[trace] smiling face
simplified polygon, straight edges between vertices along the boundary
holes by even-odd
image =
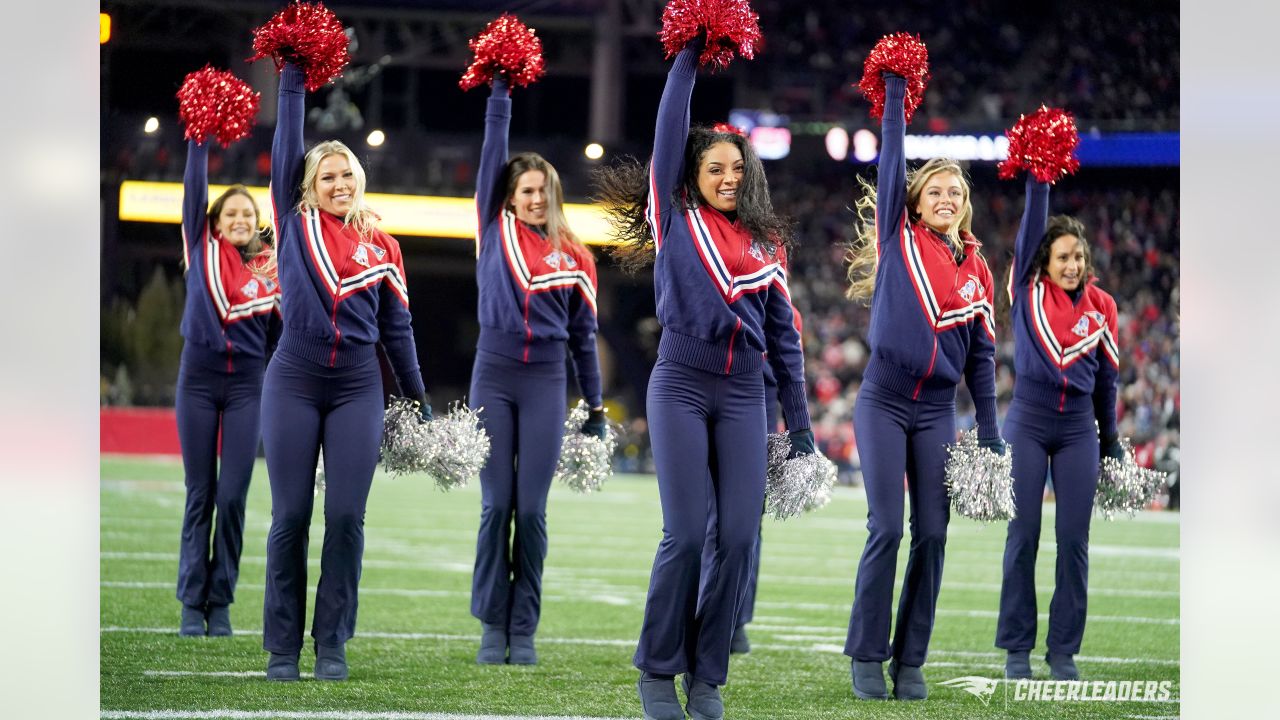
[[[738,193],[742,183],[745,164],[740,150],[736,145],[726,142],[718,142],[711,146],[702,156],[698,168],[697,185],[703,202],[722,212],[728,212],[737,210]]]
[[[318,163],[314,188],[318,209],[344,218],[353,205],[357,185],[355,175],[346,156],[339,153],[324,155]]]
[[[249,244],[257,230],[257,213],[253,203],[249,198],[241,194],[231,194],[223,201],[219,214],[216,220],[216,230],[219,236],[234,246],[240,248],[245,247]]]
[[[944,233],[951,231],[952,227],[963,214],[967,205],[966,189],[960,178],[954,172],[940,171],[930,176],[926,179],[915,209],[922,222],[935,230]]]
[[[544,226],[547,220],[548,197],[546,175],[542,170],[526,170],[517,177],[514,191],[508,201],[514,210],[517,219],[531,226]]]
[[[1066,234],[1055,238],[1050,247],[1046,270],[1052,282],[1065,291],[1073,291],[1079,288],[1084,279],[1087,267],[1087,263],[1083,243],[1075,234]]]

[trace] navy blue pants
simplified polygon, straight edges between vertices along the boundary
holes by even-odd
[[[260,436],[260,401],[263,382],[263,360],[239,360],[228,373],[225,356],[213,360],[221,366],[215,370],[212,363],[191,360],[202,353],[184,351],[177,384],[176,415],[184,468],[186,495],[179,555],[177,599],[187,606],[226,605],[233,603],[243,543],[245,506]]]
[[[707,588],[714,584],[714,580],[711,576],[716,548],[716,530],[718,523],[718,514],[713,493],[709,501],[709,515],[707,529],[707,541],[703,549],[700,585],[700,598]],[[752,622],[758,579],[762,548],[762,523],[757,535],[751,563],[747,589],[737,620],[737,627]],[[774,432],[778,424],[778,403],[776,399],[776,385],[765,383],[765,404],[767,432]]]
[[[854,411],[854,426],[868,504],[868,537],[859,566],[845,654],[858,661],[882,662],[894,656],[903,665],[920,666],[925,663],[943,571],[950,501],[944,483],[946,445],[956,440],[954,400],[935,402],[914,401],[866,381],[859,391]],[[889,643],[891,608],[899,545],[903,534],[904,472],[910,504],[910,551],[899,602],[892,648]]]
[[[688,673],[709,684],[723,685],[727,679],[731,640],[749,583],[751,561],[759,531],[764,492],[766,427],[761,373],[728,376],[705,372],[660,357],[651,375],[647,395],[647,415],[663,514],[663,536],[655,556],[639,643],[633,662],[642,671],[665,675]],[[711,585],[699,593],[703,549],[708,541],[708,510],[713,497],[718,511]]]
[[[1054,591],[1050,605],[1047,647],[1053,653],[1076,654],[1080,650],[1087,614],[1088,539],[1099,466],[1099,443],[1093,409],[1065,414],[1014,400],[1006,417],[1005,436],[1012,448],[1016,517],[1009,523],[1003,565],[1003,580],[995,646],[1016,652],[1034,648],[1037,631],[1037,603],[1035,589],[1035,567],[1041,529],[1042,504],[1047,470],[1052,473],[1056,502],[1056,523],[1057,558]]]
[[[364,516],[373,476],[379,456],[384,410],[381,379],[376,356],[352,368],[325,368],[283,351],[277,351],[268,366],[263,391],[262,424],[272,496],[272,520],[268,541],[262,646],[271,653],[297,653],[302,646],[307,589],[307,556],[317,460],[323,445],[326,488],[323,496],[325,528],[311,634],[317,643],[331,647],[344,643],[354,635],[364,540]]]
[[[566,375],[564,361],[524,363],[495,353],[478,350],[472,373],[469,406],[482,409],[479,416],[491,443],[490,457],[481,472],[482,506],[473,579],[471,613],[482,622],[506,627],[510,636],[534,636],[540,619],[541,579],[548,548],[546,509],[548,494],[559,457],[566,413]]]

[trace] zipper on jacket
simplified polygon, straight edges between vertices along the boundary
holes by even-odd
[[[532,332],[529,323],[529,314],[530,292],[526,290],[524,304],[524,315],[523,320],[526,332],[526,341],[524,349],[522,362],[529,363],[529,355],[532,338]]]
[[[229,375],[234,372],[233,361],[233,347],[229,340],[226,340],[227,360],[227,371]]]
[[[1063,412],[1065,408],[1065,400],[1068,384],[1068,380],[1064,372],[1062,380],[1062,390],[1060,396],[1059,412]]]
[[[742,323],[741,318],[737,317],[735,327],[731,335],[728,348],[728,353],[724,372],[727,376],[730,372],[733,356],[733,349],[737,334],[741,327]]]
[[[925,374],[918,382],[912,397],[913,400],[918,400],[924,383],[931,375],[935,365],[938,346],[936,333],[933,338],[933,349],[930,362]]]
[[[336,316],[339,300],[335,295],[331,317],[331,323],[335,331],[335,338],[333,347],[331,353],[330,363],[329,368],[336,367],[336,356],[341,338],[341,332],[336,322]]]

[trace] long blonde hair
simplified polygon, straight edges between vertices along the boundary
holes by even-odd
[[[877,254],[877,233],[875,219],[877,191],[875,186],[860,176],[856,179],[864,192],[854,205],[857,216],[855,237],[846,252],[845,259],[849,264],[847,276],[849,284],[845,297],[868,304],[875,289]],[[971,234],[973,212],[970,185],[959,162],[949,158],[934,158],[908,174],[905,206],[907,210],[909,223],[917,223],[921,218],[916,209],[921,194],[930,177],[940,173],[951,173],[959,179],[964,195],[964,209],[945,235],[954,252],[963,251],[962,234]],[[886,222],[897,221],[886,217]]]
[[[546,185],[545,190],[548,210],[545,228],[547,238],[557,250],[561,250],[562,240],[581,246],[581,242],[569,227],[563,208],[563,190],[559,176],[553,165],[538,153],[530,152],[522,152],[511,157],[504,168],[500,181],[500,186],[504,193],[504,208],[511,210],[513,197],[517,188],[519,178],[527,171],[539,171],[544,173]]]
[[[337,139],[319,143],[311,148],[307,153],[304,160],[304,171],[301,187],[302,197],[299,205],[302,210],[319,208],[319,201],[315,188],[319,164],[325,157],[336,154],[346,157],[352,171],[356,184],[351,207],[344,218],[344,224],[354,228],[362,238],[369,238],[381,218],[366,204],[365,193],[367,178],[362,166],[355,154],[343,143]]]

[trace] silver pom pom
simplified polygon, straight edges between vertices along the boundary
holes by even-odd
[[[771,433],[767,438],[766,511],[776,519],[781,520],[823,507],[830,501],[837,473],[835,465],[820,453],[806,454],[791,459],[787,458],[791,450],[791,443],[787,433]]]
[[[384,416],[384,431],[382,449],[382,463],[385,470],[394,475],[409,473],[428,473],[442,490],[464,486],[472,478],[477,476],[487,460],[490,448],[488,436],[480,426],[479,412],[459,403],[453,405],[446,416],[425,423],[421,419],[418,401],[406,398],[392,398]]]
[[[324,492],[326,488],[324,467],[323,464],[323,458],[318,463],[316,471],[314,487],[313,488],[313,497],[318,496],[319,493]]]
[[[477,477],[487,461],[490,450],[489,437],[480,425],[479,409],[473,410],[460,403],[454,403],[445,417],[435,419],[426,424],[427,432],[427,457],[426,472],[434,477],[438,486],[443,490],[465,486],[470,479]]]
[[[564,424],[564,435],[558,464],[554,477],[574,491],[585,494],[600,490],[605,480],[612,475],[612,460],[616,445],[617,433],[611,424],[606,424],[606,434],[604,439],[582,433],[580,429],[589,416],[589,407],[585,401],[579,400],[577,405],[570,411]]]
[[[385,470],[392,475],[425,472],[431,456],[431,448],[426,426],[421,418],[419,402],[408,398],[392,397],[384,415],[384,430],[381,451],[381,461]]]
[[[1012,446],[1007,445],[1005,454],[1001,455],[979,446],[976,429],[963,432],[958,443],[947,445],[948,459],[945,466],[945,483],[955,511],[958,515],[983,522],[1008,521],[1015,516],[1012,470]]]
[[[1115,515],[1124,512],[1131,517],[1138,511],[1149,505],[1156,491],[1165,481],[1166,473],[1148,469],[1137,465],[1129,438],[1124,438],[1120,441],[1123,448],[1123,457],[1119,460],[1107,456],[1101,460],[1099,479],[1093,505],[1107,520],[1113,520]]]

